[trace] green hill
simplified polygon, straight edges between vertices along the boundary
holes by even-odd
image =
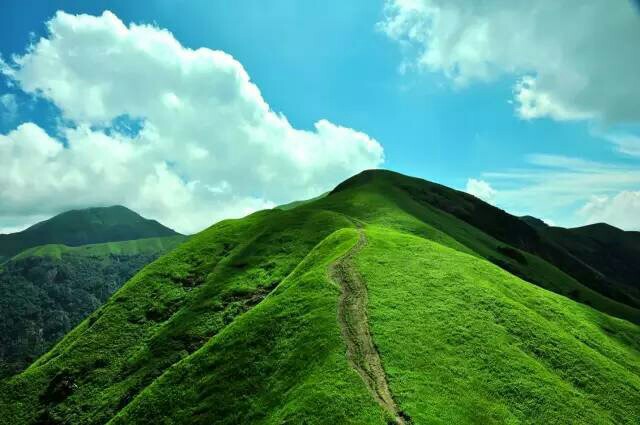
[[[543,227],[539,231],[575,258],[593,270],[598,279],[596,283],[596,289],[603,294],[636,307],[640,306],[640,244],[640,232],[626,232],[603,223],[570,229],[555,227]]]
[[[31,247],[49,244],[63,244],[69,246],[77,246],[89,244],[176,235],[177,233],[154,220],[146,219],[123,206],[112,206],[68,211],[36,224],[20,232],[9,234],[0,234],[0,262],[10,258],[22,251]]]
[[[12,374],[23,369],[98,307],[103,304],[110,295],[144,266],[186,239],[183,235],[71,247],[63,245],[48,245],[31,248],[22,252],[3,265],[0,271],[0,377]]]
[[[385,171],[367,171],[341,184],[326,197],[289,209],[261,211],[239,220],[225,220],[196,235],[140,271],[97,310],[21,374],[0,382],[0,423],[80,424],[339,423],[367,424],[404,423],[637,423],[640,411],[640,333],[638,309],[619,300],[612,300],[569,273],[572,269],[554,259],[567,251],[526,223],[468,195],[435,184]]]
[[[599,255],[577,256],[566,244],[560,243],[558,237],[488,204],[468,194],[450,189],[444,186],[386,171],[372,173],[364,172],[339,185],[334,192],[350,189],[374,190],[394,197],[397,207],[446,233],[484,257],[514,274],[539,285],[612,314],[638,322],[640,304],[637,299],[629,296],[629,285],[640,289],[640,273],[627,273],[628,279],[621,282],[615,280],[611,270],[617,268],[613,264],[604,273],[593,266]],[[618,231],[611,234],[624,234],[626,238],[611,239],[608,249],[615,246],[619,248],[617,253],[628,263],[633,263],[632,258],[638,258],[638,232],[626,232],[607,226]],[[568,229],[570,233],[579,234],[580,229]],[[526,253],[533,254],[537,258],[529,258]],[[628,243],[627,238],[636,241]],[[633,265],[634,271],[639,269]]]

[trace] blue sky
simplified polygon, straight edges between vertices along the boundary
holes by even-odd
[[[615,212],[627,204],[640,211],[640,177],[634,170],[640,170],[638,116],[606,111],[610,105],[598,104],[588,99],[571,106],[565,100],[579,97],[573,93],[562,99],[562,113],[543,111],[526,118],[518,113],[513,89],[525,75],[549,76],[548,80],[558,80],[548,68],[536,68],[533,59],[512,54],[502,57],[486,54],[480,65],[490,65],[492,75],[474,75],[479,64],[448,51],[448,62],[427,55],[437,39],[411,36],[407,24],[420,33],[428,23],[428,10],[403,6],[401,1],[346,2],[342,1],[310,2],[245,0],[232,2],[142,2],[118,1],[101,2],[51,1],[32,3],[28,9],[19,1],[4,1],[0,22],[0,54],[12,68],[12,55],[25,56],[29,45],[50,36],[45,24],[60,10],[72,15],[83,13],[98,16],[108,9],[124,23],[149,24],[169,31],[184,48],[222,50],[235,58],[244,68],[272,110],[284,115],[293,128],[313,132],[315,123],[321,119],[362,132],[382,146],[385,160],[379,166],[469,191],[514,213],[536,215],[559,225],[574,226],[593,221],[608,221],[625,228],[639,228],[632,217]],[[22,123],[32,122],[62,143],[67,143],[64,128],[80,126],[79,120],[67,113],[68,105],[28,88],[24,78],[4,75],[0,95],[12,94],[0,121],[0,134],[8,134]],[[0,210],[0,228],[18,228],[61,207],[81,205],[70,202],[32,211],[26,201],[24,207]],[[298,191],[268,194],[264,190],[245,194],[268,201],[264,205],[304,194]],[[123,200],[160,219],[171,220],[172,216],[133,200],[133,195]],[[585,60],[597,61],[600,54],[595,46],[593,53],[575,58],[576,66],[590,76]],[[486,20],[499,36],[502,30],[486,10],[477,12],[475,20]],[[638,32],[631,31],[610,42],[639,43]],[[630,61],[626,84],[633,83],[633,72],[640,70],[637,62]],[[598,68],[593,65],[592,84],[606,84]],[[545,58],[547,43],[530,45],[541,58]],[[553,184],[562,178],[573,182],[560,192]],[[624,153],[615,139],[623,137],[629,147]],[[228,211],[230,216],[252,208],[240,207]],[[576,49],[576,40],[568,40],[565,49]],[[424,1],[437,11],[439,1]],[[216,185],[222,178],[216,175],[209,184]],[[615,61],[623,59],[603,55],[602,59]],[[573,185],[582,189],[570,197]],[[618,196],[624,197],[622,204],[613,205]],[[513,9],[514,16],[530,12]],[[629,98],[638,92],[629,86]],[[585,190],[585,184],[593,184],[593,191]],[[314,179],[316,191],[324,188]],[[177,174],[188,180],[186,170]],[[96,200],[109,204],[111,198]],[[614,12],[611,25],[617,25]],[[563,58],[573,55],[563,51]],[[571,68],[571,61],[561,64]],[[154,78],[151,68],[148,78]]]

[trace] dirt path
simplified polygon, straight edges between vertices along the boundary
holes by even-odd
[[[373,343],[369,328],[367,313],[367,290],[366,285],[355,269],[353,262],[356,255],[367,243],[366,237],[362,229],[358,229],[359,235],[359,240],[348,252],[330,266],[330,275],[333,280],[340,285],[342,291],[339,299],[338,316],[342,334],[347,346],[347,356],[350,363],[356,370],[362,378],[372,395],[381,406],[394,417],[396,424],[403,424],[410,423],[410,419],[397,408],[389,389],[385,373],[378,353]]]

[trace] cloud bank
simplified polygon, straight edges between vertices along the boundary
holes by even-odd
[[[60,109],[62,117],[59,135],[51,135],[33,123],[24,123],[0,138],[0,169],[7,171],[0,174],[0,216],[53,213],[69,208],[95,205],[124,204],[184,232],[196,231],[222,218],[238,216],[279,203],[316,195],[358,171],[379,166],[384,158],[382,145],[364,133],[320,119],[311,130],[293,128],[284,115],[271,109],[241,64],[227,53],[206,48],[194,50],[181,45],[169,31],[149,25],[125,24],[110,11],[99,16],[75,15],[59,12],[47,24],[48,34],[3,67],[3,73],[25,92],[49,100]]]
[[[535,0],[524,2],[508,0],[467,1],[463,0],[386,0],[385,19],[378,25],[382,31],[402,44],[409,53],[407,65],[431,72],[440,72],[459,87],[477,81],[490,81],[505,75],[512,75],[520,78],[514,87],[514,98],[518,115],[526,119],[546,117],[559,120],[597,119],[607,123],[639,122],[640,76],[640,56],[637,51],[640,40],[640,15],[632,1]]]

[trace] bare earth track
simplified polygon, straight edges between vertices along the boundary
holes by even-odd
[[[394,417],[395,423],[401,424],[411,423],[410,418],[404,413],[399,410],[391,394],[378,352],[374,345],[369,328],[367,312],[367,290],[366,285],[354,267],[353,260],[356,255],[367,243],[366,237],[362,229],[358,229],[359,235],[358,242],[346,253],[330,266],[329,272],[332,279],[341,286],[341,293],[338,306],[338,320],[341,328],[341,332],[347,346],[347,356],[350,363],[359,374],[374,398],[386,411]]]

